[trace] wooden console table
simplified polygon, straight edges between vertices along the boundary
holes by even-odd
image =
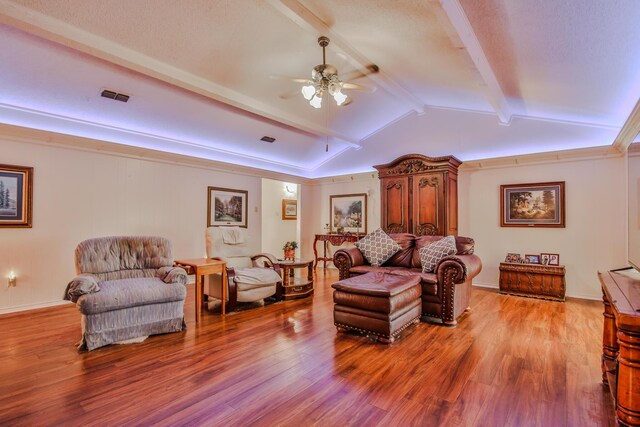
[[[221,311],[221,315],[225,317],[227,283],[226,262],[217,259],[205,258],[199,258],[195,259],[186,259],[174,261],[176,266],[184,268],[189,273],[193,272],[195,276],[195,313],[196,325],[201,321],[201,312],[203,300],[203,276],[220,273],[222,274]]]
[[[314,255],[315,259],[314,268],[316,268],[319,261],[323,261],[324,264],[323,268],[326,268],[326,261],[332,261],[332,257],[328,257],[327,254],[329,251],[328,245],[339,246],[347,242],[357,242],[364,235],[350,234],[316,234],[315,237],[313,247]],[[323,256],[318,258],[317,247],[317,241],[323,241]]]
[[[283,282],[283,299],[287,300],[307,297],[313,294],[314,290],[313,285],[313,267],[314,261],[301,259],[297,259],[293,260],[286,260],[278,261],[281,271]],[[295,277],[295,269],[301,269],[306,267],[307,273],[299,277]]]
[[[499,284],[500,292],[521,296],[547,299],[559,301],[564,301],[566,285],[565,280],[565,267],[534,264],[506,263],[500,263],[500,275]]]
[[[640,272],[632,269],[610,271],[598,274],[602,286],[604,307],[603,350],[601,363],[603,383],[609,386],[616,411],[616,418],[619,424],[625,426],[640,426]]]

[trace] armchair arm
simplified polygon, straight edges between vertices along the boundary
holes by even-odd
[[[365,260],[361,251],[356,246],[349,246],[351,247],[342,248],[335,252],[333,259],[333,263],[339,270],[339,279],[342,280],[349,277],[349,270],[353,267],[363,265],[365,264]]]
[[[450,274],[452,283],[461,283],[478,275],[482,268],[482,263],[480,258],[476,255],[452,255],[442,259],[436,267],[435,271],[438,277],[439,283],[444,283],[445,274],[447,270],[451,270]]]
[[[187,272],[183,268],[177,267],[166,266],[158,269],[156,273],[156,277],[160,278],[163,282],[168,283],[176,283],[186,285],[187,281]]]
[[[99,287],[95,277],[89,274],[81,274],[68,283],[63,299],[71,301],[76,303],[79,297],[86,294],[94,293],[100,291],[100,287]]]
[[[269,253],[260,253],[251,257],[255,267],[256,266],[270,268],[273,268],[276,272],[280,273],[280,266],[276,257]],[[261,266],[258,264],[258,260],[262,260],[264,264]]]

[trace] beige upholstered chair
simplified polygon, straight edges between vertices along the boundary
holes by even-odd
[[[229,311],[235,310],[237,302],[255,302],[274,295],[280,300],[282,293],[279,266],[275,257],[270,254],[252,254],[249,242],[249,236],[246,228],[232,227],[208,227],[206,233],[207,257],[221,259],[227,262],[228,289],[227,296],[228,300],[227,307]],[[208,287],[204,292],[211,297],[221,299],[221,275],[213,275],[209,277]]]

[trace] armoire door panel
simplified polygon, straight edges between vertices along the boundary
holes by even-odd
[[[417,235],[443,235],[444,229],[445,212],[444,185],[444,174],[430,174],[426,175],[416,175],[413,179],[413,232]]]
[[[448,186],[447,199],[448,206],[447,211],[448,218],[447,219],[447,235],[458,235],[458,197],[457,176],[449,176],[447,183]]]
[[[383,205],[382,219],[383,229],[387,232],[393,233],[408,232],[408,206],[409,192],[408,177],[402,177],[383,180],[382,185],[383,190],[382,197],[382,207]]]

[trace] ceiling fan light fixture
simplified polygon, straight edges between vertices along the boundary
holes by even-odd
[[[305,99],[310,101],[316,93],[316,89],[314,85],[309,84],[302,87],[301,92]]]
[[[314,94],[313,98],[309,101],[310,105],[315,108],[317,109],[321,108],[322,98],[323,97],[316,95],[318,94]]]
[[[335,100],[337,105],[339,106],[343,104],[346,101],[347,97],[347,96],[340,91],[333,93],[334,100]]]

